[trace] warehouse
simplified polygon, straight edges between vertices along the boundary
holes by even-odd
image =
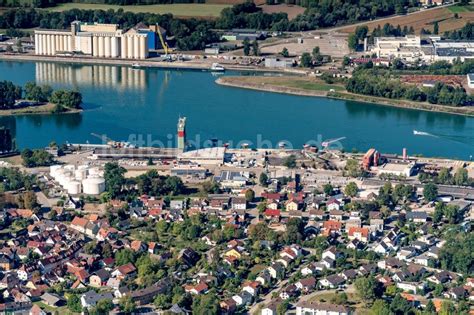
[[[140,32],[137,28],[132,28],[125,32],[116,24],[84,23],[76,21],[71,24],[71,30],[35,30],[35,53],[38,55],[47,55],[51,56],[60,55],[68,55],[72,53],[93,56],[91,57],[110,58],[143,59],[148,58],[149,48],[147,42],[148,32]]]

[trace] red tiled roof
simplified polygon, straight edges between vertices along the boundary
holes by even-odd
[[[280,210],[276,209],[266,209],[264,213],[265,216],[280,216]]]

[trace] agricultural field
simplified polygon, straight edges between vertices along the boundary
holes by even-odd
[[[439,32],[441,33],[461,28],[468,22],[472,22],[474,19],[474,11],[471,11],[467,8],[472,8],[472,6],[464,7],[455,6],[451,7],[446,7],[422,11],[418,13],[401,16],[385,19],[382,21],[373,21],[360,25],[367,25],[370,31],[379,25],[382,27],[385,23],[389,23],[395,26],[399,25],[403,27],[404,26],[413,27],[418,34],[422,28],[433,31],[434,22],[438,22],[439,28]],[[346,33],[350,33],[354,31],[357,26],[349,26],[342,29],[339,31]],[[458,18],[454,18],[455,13],[458,13]],[[459,10],[453,14],[451,10]],[[464,11],[460,11],[460,8],[465,9]]]
[[[228,4],[198,4],[194,3],[190,4],[174,4],[152,5],[134,5],[126,6],[102,4],[71,3],[70,3],[66,3],[47,9],[48,10],[57,12],[64,11],[76,8],[77,9],[104,10],[112,9],[117,10],[121,8],[125,11],[136,13],[142,13],[171,14],[178,17],[191,18],[189,17],[206,18],[217,18],[223,9],[232,5]]]
[[[262,8],[263,12],[271,14],[272,13],[287,13],[288,17],[290,20],[294,19],[297,15],[302,14],[305,12],[305,8],[300,6],[294,5],[281,4],[275,5],[269,5],[265,4],[260,6]]]

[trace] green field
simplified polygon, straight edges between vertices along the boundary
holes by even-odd
[[[181,17],[196,17],[200,18],[211,17],[218,17],[223,9],[231,5],[213,4],[198,4],[194,3],[190,4],[175,4],[153,5],[137,5],[123,6],[117,5],[97,4],[75,3],[65,3],[54,7],[46,9],[54,12],[75,9],[105,10],[112,9],[116,10],[121,8],[125,11],[136,13],[148,13],[165,14],[169,13]]]
[[[448,8],[450,12],[455,13],[472,12],[474,11],[474,5],[470,5],[464,6],[455,5],[453,6],[449,6]]]

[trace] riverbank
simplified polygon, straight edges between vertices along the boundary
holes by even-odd
[[[22,108],[14,109],[8,109],[0,110],[0,116],[6,116],[29,115],[52,114],[55,108],[55,105],[51,103],[47,103],[43,105],[34,106],[30,106]],[[82,112],[82,109],[69,109],[66,111],[57,114],[73,114]]]
[[[425,102],[415,102],[403,100],[382,98],[355,94],[347,92],[342,85],[328,84],[316,78],[306,77],[266,77],[260,76],[238,77],[228,76],[219,78],[215,82],[220,85],[248,89],[270,92],[303,96],[324,97],[361,102],[380,105],[419,110],[469,116],[474,116],[474,106],[468,107],[456,107],[432,104]]]
[[[152,58],[144,60],[135,60],[104,58],[82,57],[76,57],[41,56],[32,54],[0,54],[0,61],[36,61],[52,62],[72,64],[91,64],[117,66],[131,66],[139,64],[140,68],[154,68],[174,70],[188,70],[211,71],[212,63],[221,61],[226,70],[237,71],[266,72],[280,73],[297,74],[305,74],[306,72],[300,69],[274,69],[255,66],[241,65],[233,63],[226,63],[220,60],[212,58],[204,59],[197,59],[186,61],[177,61],[169,62],[157,60],[160,58]]]

